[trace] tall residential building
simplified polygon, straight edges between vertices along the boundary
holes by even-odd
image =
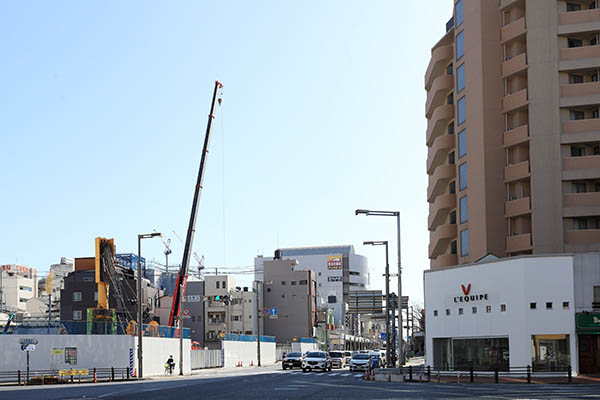
[[[27,311],[27,300],[38,296],[38,288],[37,269],[28,267],[23,265],[13,264],[0,266],[0,311]]]
[[[64,278],[70,273],[74,271],[74,258],[61,257],[59,264],[51,264],[48,276],[51,276],[51,286],[52,302],[60,302],[60,293],[64,286]],[[48,277],[40,279],[38,284],[40,297],[47,295],[48,293],[47,285]]]
[[[565,0],[454,0],[454,14],[446,26],[446,33],[433,48],[430,62],[425,75],[427,129],[426,133],[429,213],[428,226],[430,233],[429,255],[432,270],[472,262],[491,254],[501,257],[534,254],[600,251],[600,10],[596,1]]]

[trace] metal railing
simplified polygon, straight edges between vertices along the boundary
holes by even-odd
[[[131,372],[129,368],[119,368],[112,367],[108,368],[96,368],[86,369],[80,368],[45,370],[34,370],[0,371],[0,385],[38,385],[57,384],[80,383],[87,383],[108,382],[129,380],[131,377]]]
[[[440,382],[443,378],[446,383],[449,377],[454,381],[466,383],[467,382],[474,383],[477,378],[477,382],[491,382],[498,383],[502,381],[509,381],[518,378],[526,379],[526,383],[531,383],[532,377],[537,378],[566,378],[566,382],[572,383],[572,369],[570,365],[562,366],[551,371],[538,368],[536,369],[529,365],[522,367],[513,367],[481,368],[470,367],[464,368],[438,368],[423,365],[419,366],[410,366],[398,368],[375,369],[375,373],[380,374],[385,374],[402,375],[405,381],[414,382],[428,382],[435,381]]]
[[[197,369],[216,368],[223,367],[224,363],[223,350],[191,350],[191,370]]]

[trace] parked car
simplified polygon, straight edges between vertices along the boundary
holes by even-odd
[[[312,351],[308,352],[302,362],[302,370],[305,372],[310,371],[314,369],[319,369],[323,371],[331,371],[332,367],[331,360],[328,356],[326,352],[322,351]]]
[[[352,352],[350,351],[344,351],[344,360],[345,366],[349,366],[350,361],[352,357]]]
[[[353,355],[349,365],[350,371],[368,370],[369,366],[370,358],[368,354],[363,353],[359,352],[357,352],[353,354]]]
[[[369,353],[369,357],[373,359],[377,362],[377,367],[380,368],[384,368],[385,366],[385,352],[383,352],[383,357],[381,351],[373,351]]]
[[[345,361],[343,352],[339,351],[330,351],[329,353],[329,357],[331,361],[332,368],[344,368],[345,364]]]
[[[283,370],[289,369],[293,369],[294,367],[301,368],[302,366],[302,357],[303,359],[302,353],[298,352],[293,352],[286,354],[282,362],[282,366]]]

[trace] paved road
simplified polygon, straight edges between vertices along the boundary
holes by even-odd
[[[372,382],[366,382],[361,379],[362,374],[352,373],[346,370],[336,370],[326,373],[303,373],[297,370],[291,371],[283,371],[273,366],[259,369],[227,370],[209,370],[190,377],[171,377],[139,382],[92,384],[0,389],[0,399],[22,400],[39,399],[57,400],[78,399],[135,399],[150,400],[225,399],[231,400],[244,399],[283,399],[287,398],[334,399],[383,399],[398,398],[421,399],[460,399],[473,398],[504,399],[600,399],[600,385],[532,385],[510,384],[435,384]]]

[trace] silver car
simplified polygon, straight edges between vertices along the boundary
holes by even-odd
[[[344,368],[345,360],[343,352],[339,351],[330,351],[329,354],[331,361],[332,368]]]
[[[322,351],[312,351],[308,352],[302,362],[302,368],[303,372],[311,371],[314,369],[319,369],[323,371],[331,371],[332,367],[331,362],[326,352]]]
[[[350,362],[350,371],[357,371],[366,370],[369,368],[370,358],[368,354],[362,353],[354,353]]]

